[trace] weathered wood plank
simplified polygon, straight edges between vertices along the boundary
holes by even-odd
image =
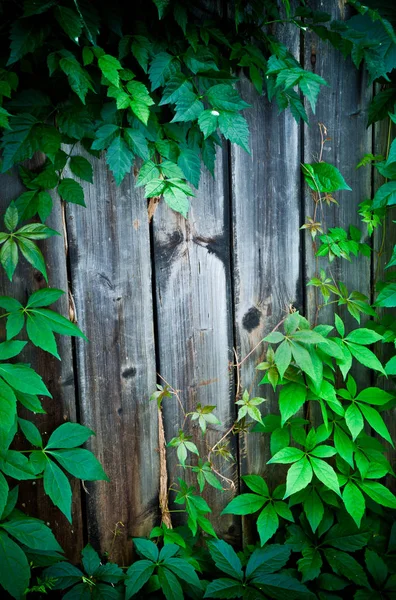
[[[266,98],[258,96],[247,79],[242,79],[240,90],[242,97],[253,106],[245,112],[251,133],[250,156],[237,146],[232,146],[232,179],[235,327],[239,361],[243,359],[281,319],[285,317],[291,304],[303,312],[300,265],[300,241],[299,228],[301,223],[300,208],[300,141],[299,128],[289,111],[279,114],[275,104],[270,104]],[[241,474],[255,473],[265,476],[274,487],[284,479],[279,468],[265,467],[270,457],[269,439],[267,435],[247,433],[240,436],[240,464]],[[246,388],[253,395],[265,396],[268,400],[262,407],[264,413],[279,413],[277,400],[268,387],[257,386],[262,374],[254,369],[263,358],[263,346],[260,346],[243,364],[240,371],[242,390]],[[298,55],[299,47],[299,37],[297,31],[286,29],[282,34],[284,44]],[[249,519],[244,522],[245,541],[249,539],[251,523]]]
[[[85,497],[89,540],[121,564],[127,564],[131,557],[130,535],[139,536],[148,534],[157,517],[158,475],[158,436],[156,406],[147,399],[155,387],[156,373],[151,285],[150,243],[146,201],[141,191],[134,190],[134,175],[127,176],[122,185],[117,188],[103,160],[94,160],[94,185],[84,184],[87,210],[69,204],[67,210],[72,286],[79,324],[89,339],[88,344],[79,340],[77,344],[77,361],[81,422],[95,430],[97,436],[90,445],[102,464],[111,481],[87,484],[88,492]]]
[[[19,411],[21,416],[33,420],[46,440],[54,429],[65,421],[76,421],[76,402],[71,339],[56,335],[61,362],[47,353],[29,344],[21,356],[23,361],[30,363],[43,378],[54,399],[43,398],[43,405],[48,414],[34,416],[23,408]],[[70,559],[77,562],[83,543],[83,533],[80,488],[80,483],[75,479],[72,484],[73,496],[72,526],[44,493],[42,479],[33,484],[28,481],[20,483],[19,505],[30,515],[41,518],[51,525],[59,542]],[[66,294],[52,307],[64,316],[69,317],[67,266],[63,235],[39,243],[46,261],[49,281],[47,285],[65,290]],[[23,303],[31,293],[46,286],[43,276],[35,270],[22,258],[10,284],[3,270],[1,274],[0,294],[14,296]],[[6,209],[10,201],[18,197],[24,190],[16,171],[11,175],[2,175],[0,179],[2,191],[0,202],[1,213]],[[46,224],[63,234],[63,225],[60,201],[54,197],[54,209]],[[32,168],[38,167],[43,161],[38,157],[30,163]],[[18,443],[23,444],[22,435]],[[22,338],[26,339],[25,333]]]
[[[318,124],[325,124],[329,140],[324,147],[322,160],[336,166],[341,172],[353,191],[338,191],[334,195],[339,204],[322,205],[317,214],[325,229],[338,226],[348,229],[351,224],[366,232],[357,212],[359,203],[371,195],[371,175],[369,169],[356,171],[356,165],[365,153],[372,151],[372,128],[366,128],[367,120],[367,108],[373,91],[367,84],[367,78],[365,73],[356,69],[350,59],[345,60],[339,51],[335,49],[327,42],[321,41],[315,34],[305,36],[305,69],[314,71],[329,83],[329,87],[322,87],[318,99],[315,116],[307,106],[309,125],[304,128],[304,162],[309,163],[316,162],[320,155],[320,136]],[[370,297],[370,258],[353,258],[351,263],[343,259],[336,259],[331,267],[331,272],[335,280],[345,282],[349,291],[357,290]],[[328,268],[328,258],[319,259],[316,265],[310,234],[305,232],[306,246],[305,269],[307,282],[317,272],[317,268]],[[340,3],[335,3],[330,0],[322,1],[318,0],[312,3],[312,8],[330,13],[334,19],[342,19],[347,17]],[[307,287],[307,315],[310,320],[315,320],[316,310],[315,288]],[[346,321],[348,330],[356,328],[358,324],[349,314],[344,306],[336,309],[338,314]],[[335,304],[321,310],[319,317],[320,322],[332,323]],[[305,216],[313,216],[313,201],[307,185],[305,188]],[[365,374],[359,376],[362,384],[367,383],[366,370],[358,369]],[[323,300],[320,296],[319,303]]]
[[[230,426],[235,418],[232,377],[229,371],[229,363],[232,359],[233,338],[232,333],[232,309],[230,279],[230,232],[228,198],[228,176],[227,153],[219,151],[216,164],[215,180],[206,171],[202,177],[200,187],[196,197],[192,199],[192,206],[187,220],[175,214],[161,201],[153,220],[155,260],[155,278],[158,331],[158,342],[160,373],[172,387],[178,390],[186,413],[194,410],[197,404],[218,406],[215,413],[223,425],[209,427],[206,441],[208,445],[214,444]],[[218,534],[237,542],[238,532],[233,517],[216,518],[231,496],[230,492],[222,493],[211,488],[204,491],[205,495],[212,508]],[[164,405],[165,429],[167,442],[177,434],[183,423],[183,415],[176,400],[167,400]],[[215,458],[216,467],[226,476],[236,481],[237,471],[235,464],[222,462]],[[172,482],[176,475],[183,476],[181,467],[177,467],[176,451],[169,449],[169,475]],[[203,454],[209,450],[203,445],[201,433],[193,421],[193,435]],[[236,450],[233,442],[231,449]]]

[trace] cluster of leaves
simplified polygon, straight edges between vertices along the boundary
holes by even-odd
[[[224,15],[203,2],[135,2],[133,10],[119,5],[116,16],[107,3],[30,1],[26,0],[20,14],[15,5],[2,7],[3,56],[9,56],[6,68],[0,69],[0,125],[5,129],[1,140],[3,173],[40,150],[47,156],[47,163],[40,173],[32,173],[24,169],[21,174],[27,189],[15,202],[20,219],[38,215],[44,222],[51,210],[52,202],[47,190],[56,188],[64,201],[84,204],[84,193],[79,181],[63,174],[67,166],[68,174],[92,183],[92,168],[85,156],[67,154],[60,145],[81,143],[88,153],[96,157],[103,151],[116,183],[120,184],[131,169],[136,158],[144,160],[136,184],[145,187],[146,198],[162,196],[172,209],[186,216],[193,193],[189,183],[198,188],[202,163],[213,174],[217,147],[222,142],[219,135],[249,151],[248,124],[240,112],[249,107],[235,88],[238,71],[244,70],[260,94],[264,88],[270,100],[274,98],[282,111],[289,106],[295,119],[308,119],[299,91],[305,96],[314,110],[320,87],[327,83],[321,77],[303,69],[288,49],[269,34],[272,22],[290,15],[289,3],[285,0],[280,8],[274,0],[254,2],[238,2],[229,6]],[[47,73],[39,89],[35,76],[36,72]]]

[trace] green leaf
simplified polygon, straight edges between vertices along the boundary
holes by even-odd
[[[365,502],[364,497],[357,486],[349,480],[345,486],[342,493],[342,497],[347,511],[351,516],[355,522],[358,527],[360,527],[361,521],[365,511]]]
[[[384,561],[377,553],[369,549],[365,549],[365,560],[367,568],[369,572],[373,578],[376,584],[380,587],[383,585],[387,578],[388,574],[388,569]]]
[[[278,347],[275,353],[274,359],[281,378],[283,378],[284,374],[290,363],[292,359],[292,354],[290,345],[288,341],[283,341]]]
[[[19,220],[18,211],[14,203],[11,203],[7,209],[5,214],[4,217],[4,223],[6,227],[9,231],[14,231],[17,225]]]
[[[345,334],[345,327],[343,322],[341,318],[336,314],[334,315],[335,321],[335,326],[337,330],[337,331],[342,338],[344,338]]]
[[[41,377],[32,369],[25,365],[21,364],[10,364],[4,363],[0,365],[0,376],[15,390],[29,394],[37,394],[52,397],[43,382]]]
[[[193,586],[196,588],[201,589],[201,584],[199,579],[192,565],[185,560],[180,558],[170,557],[165,560],[163,564],[166,568],[171,570],[178,578],[184,581],[188,584]],[[171,547],[168,545],[163,547],[165,548],[163,549]],[[177,547],[177,551],[179,551],[179,547]],[[161,555],[160,558],[164,558]]]
[[[270,502],[263,508],[257,520],[257,528],[260,538],[261,547],[272,537],[277,530],[279,526],[279,520],[278,515],[274,507]]]
[[[314,449],[310,451],[310,455],[319,458],[328,458],[333,456],[337,453],[336,451],[333,447],[326,445],[319,445],[314,448]]]
[[[370,587],[365,573],[360,564],[349,554],[334,549],[324,549],[325,556],[335,573],[345,577],[359,586]]]
[[[7,504],[9,493],[9,487],[7,482],[1,472],[0,473],[0,520],[4,520],[3,513],[5,511]]]
[[[88,160],[84,157],[80,156],[72,156],[69,165],[71,170],[74,175],[90,183],[94,182],[93,181],[93,170],[92,166]]]
[[[384,307],[389,308],[396,306],[396,283],[389,283],[384,286],[378,296],[374,304],[374,306]]]
[[[334,444],[337,451],[340,456],[353,468],[354,466],[353,458],[354,446],[348,435],[344,432],[342,428],[335,424],[334,431]],[[352,418],[353,421],[353,415]]]
[[[44,491],[50,498],[55,506],[57,506],[66,517],[71,524],[72,520],[71,514],[72,494],[72,490],[68,479],[61,469],[53,461],[48,460],[44,471],[44,475],[43,479],[44,483]]]
[[[126,589],[126,599],[128,600],[138,592],[147,582],[153,573],[155,568],[155,564],[149,560],[138,560],[129,567],[126,574],[127,576],[125,581]]]
[[[291,383],[283,387],[282,387],[279,398],[279,408],[282,420],[281,423],[282,427],[288,419],[297,413],[301,408],[305,402],[307,395],[306,387],[302,385],[294,383]]]
[[[68,54],[67,56],[59,61],[59,65],[63,72],[67,75],[70,87],[77,95],[83,104],[85,104],[86,93],[87,94],[89,90],[94,90],[91,80],[87,71],[83,68],[81,66],[74,56]]]
[[[219,127],[221,132],[227,140],[240,146],[247,152],[250,154],[249,141],[249,132],[248,125],[244,117],[238,113],[222,111],[218,118]]]
[[[152,542],[143,538],[133,538],[133,543],[137,551],[140,555],[145,557],[154,562],[157,562],[159,558],[159,551],[156,545]]]
[[[1,145],[3,150],[2,159],[1,172],[6,172],[15,164],[24,160],[32,158],[33,154],[39,149],[39,140],[35,134],[36,130],[35,126],[40,122],[33,115],[23,114],[10,118],[11,131],[3,133],[2,141]]]
[[[395,509],[396,507],[396,497],[386,487],[381,484],[377,482],[363,481],[358,483],[359,487],[375,502],[383,506]]]
[[[210,554],[217,568],[234,578],[243,581],[243,574],[241,562],[233,548],[223,540],[212,540],[207,543]]]
[[[256,576],[277,571],[285,566],[290,556],[291,548],[285,545],[276,544],[266,545],[265,548],[256,549],[250,557],[246,569],[246,578],[249,579]]]
[[[317,192],[330,193],[340,190],[352,190],[347,184],[338,169],[332,165],[322,162],[318,163],[308,164],[303,164],[302,168],[305,179],[310,188]]]
[[[186,94],[188,95],[193,92],[193,88],[191,83],[186,77],[183,73],[178,72],[173,75],[167,82],[160,102],[159,103],[160,106],[164,105],[178,102],[181,97]]]
[[[20,341],[8,341],[0,343],[0,360],[6,360],[14,357],[18,355],[22,351],[26,344],[26,342]]]
[[[73,41],[78,44],[80,35],[81,35],[83,25],[78,14],[74,11],[66,7],[57,5],[55,8],[54,13],[55,17],[62,28],[69,37]]]
[[[372,344],[378,341],[383,339],[383,336],[379,334],[372,330],[364,328],[360,328],[353,331],[348,334],[345,340],[355,343],[355,344],[368,345]]]
[[[48,306],[52,304],[58,300],[65,292],[59,289],[53,288],[44,288],[35,292],[30,296],[26,305],[26,308],[43,307]]]
[[[30,421],[20,418],[18,418],[18,423],[23,433],[26,438],[33,446],[38,447],[42,447],[43,444],[41,435],[36,425]]]
[[[18,246],[21,252],[27,261],[36,269],[41,272],[47,283],[48,280],[44,258],[41,252],[36,245],[36,244],[29,239],[25,238],[18,238]]]
[[[201,163],[199,155],[196,151],[189,148],[182,148],[178,160],[178,165],[181,169],[186,179],[191,182],[194,187],[198,188],[200,179],[201,169]]]
[[[276,573],[274,574],[263,574],[253,579],[253,583],[259,584],[260,590],[265,593],[267,597],[282,600],[304,598],[311,598],[308,588],[301,583],[295,578],[285,573]]]
[[[13,275],[17,266],[18,262],[18,248],[16,242],[12,239],[7,239],[0,251],[0,261],[10,281],[12,281]]]
[[[338,481],[337,476],[334,470],[328,463],[323,460],[310,456],[310,461],[314,472],[317,478],[326,486],[333,491],[338,495],[341,496],[339,485]]]
[[[57,313],[51,310],[44,308],[35,308],[32,312],[35,316],[39,315],[45,319],[48,326],[51,330],[59,334],[80,337],[86,340],[86,337],[77,326],[68,319]]]
[[[55,338],[45,319],[38,315],[31,314],[27,313],[27,321],[26,328],[27,334],[31,342],[36,346],[52,354],[60,360],[60,357],[58,353]]]
[[[302,557],[297,561],[298,569],[303,575],[302,580],[304,582],[316,579],[319,576],[323,562],[319,551],[316,548],[308,547],[302,549]]]
[[[211,51],[204,47],[201,46],[196,48],[190,47],[184,55],[184,59],[187,66],[191,71],[195,74],[199,72],[212,71],[220,71],[216,63],[215,58]]]
[[[51,566],[44,571],[44,576],[50,579],[56,579],[55,589],[64,589],[77,583],[83,579],[84,574],[77,568],[73,565],[69,563],[65,562],[59,562],[56,564]]]
[[[95,132],[95,139],[92,144],[91,148],[94,150],[102,150],[108,147],[115,138],[118,133],[120,129],[118,125],[110,124],[106,124],[101,127]]]
[[[324,509],[323,504],[315,489],[316,488],[311,488],[306,494],[303,506],[304,507],[304,511],[312,530],[314,534],[322,520],[324,513]]]
[[[124,130],[124,134],[125,140],[133,153],[138,156],[144,160],[148,160],[150,155],[147,141],[142,132],[138,129],[126,128]]]
[[[82,186],[78,182],[73,179],[69,178],[63,178],[58,187],[58,192],[61,197],[64,201],[80,205],[85,207],[84,196],[84,192]]]
[[[25,554],[19,546],[8,537],[6,533],[0,530],[0,585],[13,597],[21,600],[29,584],[30,576],[30,570],[28,561]]]
[[[218,119],[219,113],[215,110],[205,110],[199,114],[198,121],[199,126],[204,135],[205,140],[216,131],[218,126]]]
[[[389,206],[396,204],[396,181],[391,181],[384,184],[377,190],[371,205],[371,209],[375,209],[382,208],[388,205]]]
[[[221,514],[223,515],[226,514],[245,515],[254,513],[261,509],[268,499],[262,496],[255,494],[245,493],[247,494],[241,494],[232,499],[230,503],[224,508]]]
[[[43,44],[46,34],[45,28],[40,26],[35,20],[24,19],[20,19],[14,21],[10,29],[10,36],[11,42],[10,46],[11,52],[7,64],[8,67],[18,61],[27,54],[33,52]]]
[[[363,402],[380,406],[386,404],[392,400],[394,396],[388,392],[376,387],[368,387],[363,390],[358,394],[356,398],[359,402]]]
[[[104,54],[103,56],[99,57],[98,61],[98,65],[102,73],[114,86],[119,87],[120,80],[119,77],[119,72],[122,68],[122,66],[118,59],[108,54]]]
[[[189,207],[189,202],[188,198],[185,193],[176,187],[166,187],[163,193],[164,199],[170,208],[175,211],[179,213],[186,218],[188,213]]]
[[[55,457],[60,464],[64,468],[74,476],[83,480],[92,481],[102,480],[109,481],[99,462],[91,452],[87,450],[79,448],[73,449],[51,450],[47,453]]]
[[[273,456],[267,463],[268,464],[278,463],[283,464],[287,464],[298,461],[305,456],[305,453],[301,450],[297,448],[291,447],[287,447],[282,449]]]
[[[192,92],[185,92],[178,100],[176,106],[176,114],[170,123],[193,121],[198,118],[204,109],[204,105],[196,94]]]
[[[242,598],[245,591],[245,587],[240,583],[234,579],[223,578],[219,578],[209,583],[206,589],[205,595],[202,597],[207,598]]]
[[[77,423],[72,423],[68,422],[59,426],[51,435],[46,446],[46,449],[57,448],[74,448],[81,445],[87,441],[95,433],[90,429]]]
[[[125,141],[118,135],[111,143],[107,150],[106,161],[114,176],[117,185],[120,185],[127,174],[130,173],[134,160],[134,156]]]
[[[384,368],[379,360],[374,353],[367,348],[358,344],[354,344],[349,342],[348,344],[348,348],[354,358],[359,362],[365,366],[371,369],[376,370],[384,374],[385,374]]]
[[[162,592],[167,600],[183,600],[184,596],[182,588],[176,577],[169,570],[164,568],[160,566],[157,571],[158,575],[158,580],[160,584]]]
[[[82,562],[86,573],[90,576],[94,575],[101,563],[100,557],[90,544],[88,543],[82,551]]]
[[[13,450],[8,450],[0,461],[2,465],[1,468],[4,474],[19,480],[29,480],[37,478],[30,463],[25,455]]]
[[[237,91],[229,84],[219,84],[213,86],[207,90],[206,94],[209,102],[214,109],[235,112],[251,106],[251,105],[242,100]]]
[[[8,534],[14,538],[20,543],[32,549],[39,549],[47,551],[62,551],[61,547],[56,540],[50,528],[48,527],[40,520],[23,515],[23,518],[16,517],[11,518],[7,521],[2,523],[1,527],[6,530]]]
[[[363,531],[356,528],[355,525],[347,521],[342,521],[333,526],[328,532],[325,537],[325,543],[343,551],[353,552],[362,548],[367,545],[368,542],[371,537],[371,532],[367,530]]]
[[[266,483],[263,478],[257,475],[246,475],[241,477],[244,482],[252,491],[265,497],[269,497],[269,492],[268,487]]]
[[[286,487],[286,492],[284,496],[284,499],[297,492],[307,487],[311,481],[313,476],[313,473],[311,465],[307,457],[303,457],[302,459],[292,465],[289,469],[287,474]]]
[[[168,79],[177,71],[179,70],[179,64],[175,61],[174,57],[166,52],[159,52],[154,57],[150,64],[149,71],[149,78],[151,82],[151,87],[152,91],[165,84]]]
[[[378,411],[370,406],[363,404],[359,404],[359,407],[365,418],[371,427],[380,435],[385,439],[393,446],[394,446],[392,439],[386,426],[381,416]]]
[[[348,408],[345,413],[345,418],[346,424],[351,433],[353,440],[357,439],[356,438],[362,430],[364,426],[363,416],[361,412],[356,404],[352,403]]]

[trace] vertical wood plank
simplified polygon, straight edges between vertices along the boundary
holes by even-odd
[[[300,133],[299,128],[289,111],[278,114],[278,108],[264,97],[259,97],[247,79],[241,79],[240,90],[242,97],[253,106],[245,112],[251,133],[250,156],[237,146],[232,146],[233,257],[234,261],[235,318],[236,338],[239,360],[247,356],[287,313],[291,303],[303,313],[301,286],[300,251]],[[274,488],[283,479],[280,468],[265,467],[270,457],[269,440],[267,435],[248,433],[242,435],[240,441],[240,464],[241,474],[260,474],[267,478]],[[269,400],[261,406],[265,414],[273,413],[279,414],[277,401],[268,386],[259,388],[260,372],[255,370],[256,365],[264,359],[263,346],[259,347],[243,364],[240,371],[242,390],[246,388],[252,395],[265,396]],[[283,30],[283,43],[298,56],[299,48],[299,35],[297,30]],[[247,518],[244,523],[245,540],[249,540],[251,524]]]
[[[198,403],[216,405],[215,413],[221,422],[222,426],[210,426],[205,441],[210,446],[219,440],[235,419],[232,376],[229,370],[233,346],[230,265],[230,232],[228,198],[228,175],[227,152],[220,150],[217,155],[215,178],[204,172],[187,220],[173,213],[164,202],[160,203],[153,220],[155,260],[155,277],[158,331],[158,345],[160,372],[173,388],[180,390],[180,396],[186,413],[194,410]],[[231,498],[230,492],[220,492],[208,487],[204,494],[213,511],[217,533],[235,542],[239,536],[235,518],[231,516],[217,518],[221,510]],[[164,402],[165,431],[167,442],[177,434],[183,423],[183,414],[175,399]],[[168,451],[170,481],[184,474],[178,464],[175,449]],[[222,462],[215,458],[216,468],[237,483],[237,470],[235,464]],[[194,441],[199,445],[203,457],[208,451],[203,442],[195,421],[186,426],[193,431]],[[233,441],[230,449],[236,451]]]
[[[32,420],[38,427],[45,441],[56,427],[67,421],[76,421],[76,400],[71,339],[64,336],[56,336],[61,361],[29,344],[17,360],[31,364],[43,378],[54,399],[42,398],[42,404],[47,413],[43,415],[35,415],[24,409],[18,409],[20,416]],[[80,551],[83,545],[83,532],[80,489],[80,483],[76,480],[72,480],[73,500],[72,515],[73,521],[72,526],[59,510],[54,506],[44,492],[42,480],[33,483],[29,481],[20,483],[19,506],[29,514],[42,519],[51,526],[59,542],[71,560],[77,562],[80,557]],[[65,294],[52,308],[68,318],[69,314],[67,265],[63,235],[45,240],[39,244],[43,252],[47,266],[48,278],[48,286],[63,289]],[[46,285],[44,277],[21,258],[11,284],[2,269],[0,281],[0,294],[13,296],[24,304],[30,294]],[[3,213],[11,200],[15,199],[25,190],[16,172],[0,176],[1,190],[0,211]],[[54,198],[54,210],[45,224],[63,234],[63,225],[60,202],[58,198]],[[30,162],[29,168],[35,169],[43,163],[41,157],[37,157]],[[23,436],[19,435],[18,444],[23,444]],[[27,339],[26,334],[22,334],[22,338]]]
[[[149,402],[149,395],[155,389],[156,373],[151,285],[150,243],[146,201],[141,191],[134,190],[134,175],[127,176],[122,185],[117,188],[103,160],[94,160],[94,185],[83,183],[87,208],[83,210],[71,204],[67,207],[67,216],[73,292],[79,324],[89,339],[88,344],[79,339],[77,346],[77,369],[82,422],[97,433],[90,446],[102,463],[111,482],[86,483],[88,491],[85,497],[89,540],[103,551],[109,552],[112,559],[126,565],[131,558],[131,535],[138,536],[148,535],[157,518],[158,490],[158,437],[156,405]]]
[[[357,212],[359,203],[371,196],[371,174],[369,169],[356,171],[356,166],[364,154],[372,151],[372,134],[371,127],[367,129],[367,110],[372,92],[371,87],[367,85],[366,72],[358,71],[349,59],[344,59],[341,53],[326,42],[321,41],[315,34],[305,35],[305,69],[311,70],[322,77],[329,83],[329,87],[322,87],[317,103],[315,116],[308,108],[309,124],[304,131],[304,162],[309,163],[318,161],[320,149],[320,136],[318,124],[323,123],[327,128],[329,140],[324,146],[323,160],[337,167],[341,172],[353,191],[337,191],[334,195],[339,204],[323,205],[323,213],[318,209],[318,219],[325,225],[325,229],[338,226],[348,229],[351,224],[361,229],[364,235],[365,229]],[[331,270],[335,280],[345,282],[350,292],[356,290],[370,297],[370,288],[371,266],[369,257],[352,258],[351,263],[343,259],[337,259],[332,263]],[[306,232],[306,279],[313,277],[317,269],[317,265],[329,273],[327,257],[319,259],[316,266],[310,233]],[[342,19],[347,17],[340,3],[317,0],[312,3],[312,10],[320,10],[330,13],[334,19]],[[313,322],[316,312],[315,288],[307,287],[307,308],[308,318]],[[329,323],[334,322],[335,304],[320,310],[319,321]],[[356,328],[358,324],[349,314],[344,306],[335,310],[345,320],[348,330]],[[305,216],[313,216],[313,201],[309,191],[305,185]],[[367,383],[366,370],[359,369],[361,383]]]

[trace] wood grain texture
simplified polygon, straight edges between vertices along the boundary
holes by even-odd
[[[339,204],[323,205],[323,211],[318,209],[318,219],[323,223],[325,231],[332,227],[339,226],[348,229],[351,224],[357,226],[365,233],[365,228],[357,212],[359,203],[371,195],[371,176],[370,169],[356,171],[356,166],[365,153],[372,152],[372,128],[366,128],[367,120],[367,109],[372,93],[365,72],[357,70],[350,59],[346,59],[328,43],[321,41],[315,34],[305,35],[305,69],[311,70],[325,79],[330,87],[322,87],[317,103],[315,116],[308,108],[309,126],[304,127],[304,162],[309,163],[317,162],[320,154],[320,136],[318,124],[323,123],[326,127],[330,141],[325,144],[323,155],[323,161],[330,163],[339,169],[353,191],[337,191],[334,195]],[[343,259],[336,259],[330,269],[336,281],[347,282],[348,291],[356,290],[370,297],[370,259],[363,257],[353,258],[351,263]],[[317,267],[326,269],[329,274],[327,256],[315,263],[310,234],[305,232],[306,243],[305,272],[307,281],[316,273]],[[330,13],[335,20],[347,17],[340,4],[328,0],[324,2],[318,0],[312,3],[312,8]],[[307,287],[307,314],[309,319],[314,320],[316,312],[315,287]],[[348,313],[345,307],[337,308],[337,313],[346,321],[348,331],[355,328],[359,325]],[[334,313],[334,305],[321,309],[319,317],[320,322],[332,323]],[[307,185],[305,188],[305,216],[313,216],[313,201]],[[364,374],[361,383],[366,381]],[[323,300],[320,296],[319,303]]]
[[[233,381],[229,369],[233,348],[230,261],[230,238],[227,152],[219,150],[216,165],[215,180],[208,172],[203,173],[199,190],[192,200],[192,206],[187,220],[173,213],[164,202],[160,203],[153,220],[156,301],[158,330],[158,345],[160,373],[174,389],[179,390],[185,412],[193,411],[198,403],[216,405],[215,413],[223,425],[209,427],[205,442],[209,445],[216,443],[233,422],[235,415]],[[235,519],[230,516],[217,518],[220,511],[231,498],[230,492],[220,492],[209,487],[204,494],[212,508],[219,534],[237,542],[238,532]],[[168,399],[164,404],[165,431],[167,443],[183,425],[183,414],[175,399]],[[217,469],[237,483],[237,465],[214,459]],[[182,468],[177,466],[176,450],[170,448],[168,465],[170,482],[177,476],[183,476]],[[194,440],[199,446],[203,455],[209,451],[203,442],[195,421],[192,428]],[[235,450],[235,445],[232,441],[231,450]],[[192,429],[189,422],[187,429]]]
[[[258,95],[246,79],[241,79],[240,90],[242,97],[253,106],[244,112],[251,132],[250,156],[237,146],[232,146],[232,182],[235,330],[239,360],[243,359],[274,327],[287,314],[289,305],[293,305],[303,312],[301,288],[300,249],[299,227],[301,223],[300,206],[300,136],[299,128],[289,111],[278,114],[278,106],[269,103],[267,99]],[[270,457],[269,436],[249,433],[241,435],[240,444],[241,474],[261,474],[270,479],[273,487],[283,480],[283,469],[265,466]],[[278,403],[269,386],[257,386],[263,373],[255,370],[256,365],[263,360],[265,346],[261,345],[243,364],[240,371],[242,389],[248,389],[251,394],[265,397],[269,400],[261,405],[264,414],[278,413]],[[283,42],[298,55],[299,42],[298,34],[288,30],[283,32]],[[249,540],[250,518],[244,522],[245,541]]]
[[[87,208],[69,205],[67,209],[72,286],[79,324],[89,339],[88,344],[79,339],[77,346],[77,366],[81,422],[94,430],[96,435],[90,446],[102,463],[111,481],[87,484],[86,502],[88,533],[90,541],[120,564],[128,564],[132,551],[130,537],[148,535],[157,518],[159,473],[158,468],[158,454],[157,409],[155,403],[149,403],[149,396],[155,388],[155,357],[151,281],[150,248],[147,203],[142,192],[134,189],[134,175],[127,176],[122,185],[117,188],[103,160],[94,160],[94,185],[83,183]]]
[[[17,410],[20,416],[32,420],[36,424],[46,441],[53,430],[65,421],[76,421],[76,401],[71,339],[67,337],[57,335],[57,345],[62,361],[29,344],[17,360],[30,363],[42,377],[54,399],[42,398],[42,403],[47,413],[43,415],[35,415],[23,408]],[[71,483],[73,492],[72,526],[44,493],[42,481],[33,482],[20,482],[19,506],[30,515],[41,518],[50,525],[67,556],[73,561],[78,561],[83,543],[83,517],[81,507],[80,484],[75,478]],[[69,314],[67,265],[64,247],[64,239],[62,235],[39,243],[47,264],[48,278],[48,286],[65,290],[65,294],[52,308],[68,318]],[[43,276],[20,257],[20,261],[11,284],[2,269],[0,281],[0,294],[13,296],[23,303],[27,300],[28,296],[35,291],[47,286]],[[10,201],[17,198],[24,190],[16,170],[14,174],[0,175],[1,195],[0,210],[3,214]],[[54,209],[46,224],[62,234],[63,226],[60,201],[54,196]],[[38,156],[28,164],[30,168],[38,168],[42,163],[42,158]],[[17,441],[19,447],[30,448],[24,444],[23,436],[19,435]],[[26,334],[22,333],[18,338],[27,339]]]

